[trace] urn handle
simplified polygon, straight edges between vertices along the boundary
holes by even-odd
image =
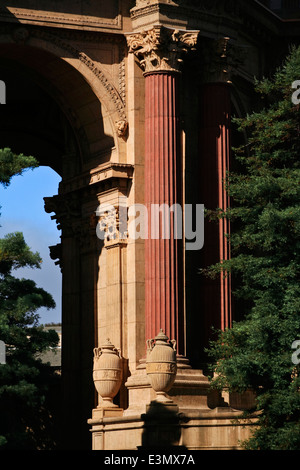
[[[170,342],[171,342],[173,346],[173,350],[176,351],[176,347],[177,343],[176,340],[172,339],[174,340],[170,340]]]
[[[119,348],[114,348],[113,351],[115,351],[118,355],[119,358],[122,359],[121,353],[121,349]]]
[[[147,349],[150,353],[153,349],[153,345],[155,341],[154,339],[149,339],[146,341],[147,347]]]
[[[102,354],[102,349],[98,347],[99,348],[94,348],[93,350],[94,356],[95,358],[99,358]]]

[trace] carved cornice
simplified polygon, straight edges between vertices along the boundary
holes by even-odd
[[[197,42],[199,31],[189,31],[167,28],[161,25],[155,25],[150,30],[134,33],[127,34],[127,42],[130,53],[134,53],[145,73],[150,73],[163,71],[174,72],[179,72],[183,54],[195,48]]]
[[[131,164],[109,162],[98,167],[88,172],[83,173],[78,176],[62,181],[59,190],[61,195],[62,195],[93,187],[97,187],[97,191],[108,186],[113,180],[132,180],[134,168]],[[101,188],[98,188],[99,184]]]
[[[5,21],[5,20],[17,22],[29,22],[33,24],[38,24],[43,23],[43,25],[67,28],[71,26],[78,29],[87,28],[92,30],[107,29],[121,29],[122,25],[121,3],[119,0],[116,4],[114,14],[111,18],[107,17],[104,11],[102,16],[93,14],[90,11],[90,14],[85,14],[78,11],[74,14],[75,10],[71,14],[66,9],[66,14],[55,10],[55,6],[51,12],[51,6],[48,11],[42,11],[41,9],[29,8],[18,8],[11,6],[0,7],[0,18]]]
[[[151,5],[160,3],[161,4],[176,5],[180,4],[184,2],[184,0],[136,0],[136,7],[138,8],[142,7],[146,5]]]

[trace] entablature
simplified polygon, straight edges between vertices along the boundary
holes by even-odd
[[[55,0],[44,0],[43,2],[27,0],[11,0],[7,6],[0,6],[0,17],[1,21],[16,22],[20,24],[31,24],[54,27],[95,31],[102,30],[111,30],[120,31],[126,21],[126,13],[129,0],[117,0],[88,2],[84,0],[79,0],[75,1],[69,0],[64,0],[62,3]]]
[[[87,187],[92,186],[101,185],[103,190],[105,190],[110,186],[111,182],[118,180],[131,180],[133,176],[134,167],[130,164],[113,162],[108,162],[108,163],[101,165],[98,167],[72,178],[65,180],[60,183],[59,192],[60,195],[87,188]]]

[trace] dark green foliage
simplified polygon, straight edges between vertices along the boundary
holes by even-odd
[[[25,169],[38,167],[38,162],[34,157],[30,156],[25,156],[22,154],[18,155],[13,153],[9,148],[0,149],[0,183],[6,186],[8,186],[13,175],[19,175],[23,173]]]
[[[57,380],[49,364],[44,364],[38,356],[50,348],[57,346],[58,336],[54,330],[46,331],[38,324],[39,318],[37,311],[40,307],[54,308],[55,304],[51,295],[38,286],[31,280],[17,278],[13,276],[13,270],[22,267],[40,268],[42,262],[38,253],[33,253],[26,244],[22,233],[17,232],[6,236],[0,240],[0,338],[6,345],[6,364],[0,364],[0,445],[1,449],[36,449],[51,448],[52,442],[50,434],[51,420],[46,399],[48,390]],[[16,156],[6,149],[0,153],[0,180],[4,185],[8,185],[13,174],[22,172],[26,165],[32,166],[34,160],[30,157]]]
[[[218,341],[212,343],[210,352],[215,364],[214,369],[219,375],[212,383],[219,388],[226,387],[234,391],[253,390],[257,397],[257,410],[261,411],[258,418],[259,428],[244,446],[249,449],[284,449],[291,450],[300,449],[300,390],[299,365],[292,363],[292,343],[300,338],[300,287],[299,283],[300,257],[299,232],[300,228],[300,109],[292,101],[292,83],[300,78],[300,48],[293,48],[286,62],[273,78],[257,83],[257,90],[263,98],[263,109],[236,121],[240,131],[247,135],[247,144],[235,150],[235,157],[243,169],[239,173],[229,174],[226,184],[232,200],[232,207],[225,212],[216,211],[217,217],[225,217],[230,220],[233,228],[230,240],[232,259],[210,268],[209,275],[230,273],[237,285],[235,297],[243,300],[244,309],[238,312],[241,321],[234,323],[231,329],[220,333]]]

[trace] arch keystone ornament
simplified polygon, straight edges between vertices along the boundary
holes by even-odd
[[[122,359],[120,351],[107,339],[106,343],[101,347],[94,349],[93,380],[97,391],[102,400],[102,403],[98,405],[98,408],[114,408],[119,407],[113,403],[113,399],[117,394],[120,388],[122,381]]]
[[[155,391],[157,396],[155,401],[163,403],[172,403],[172,400],[167,397],[166,394],[173,386],[176,376],[177,371],[176,350],[176,341],[168,338],[161,329],[158,335],[153,339],[147,340],[147,349],[146,370],[151,386]]]

